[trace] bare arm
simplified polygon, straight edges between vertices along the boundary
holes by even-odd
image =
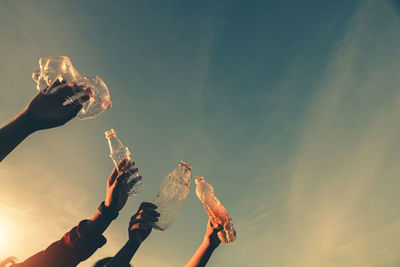
[[[140,243],[136,243],[128,241],[125,244],[113,258],[105,265],[104,264],[105,267],[118,266],[130,266],[129,264],[134,255],[140,246]]]
[[[128,197],[129,187],[126,182],[126,178],[133,173],[137,171],[137,169],[132,169],[134,162],[128,160],[125,158],[119,162],[118,167],[114,168],[107,182],[107,190],[106,197],[104,202],[104,206],[105,212],[108,212],[108,214],[102,214],[98,209],[95,213],[91,218],[88,224],[88,228],[101,234],[105,231],[110,224],[113,219],[114,219],[112,213],[114,213],[116,217],[119,211],[123,208],[126,203]],[[117,169],[121,170],[119,173]]]
[[[26,117],[22,113],[16,117],[16,118],[6,125],[0,129],[0,162],[19,144],[28,136],[34,131]]]
[[[53,94],[45,95],[40,93],[34,97],[23,111],[14,119],[0,129],[0,162],[25,139],[29,135],[36,131],[60,126],[66,123],[70,120],[75,117],[82,107],[78,100],[69,105],[63,106],[62,104],[67,97],[73,95],[75,86],[74,84],[62,84],[58,82],[51,86],[56,87],[61,85]],[[84,101],[88,100],[87,96],[80,99]]]
[[[129,226],[129,239],[127,242],[120,250],[105,266],[110,267],[125,266],[129,266],[129,263],[141,244],[149,235],[151,233],[154,222],[157,222],[160,215],[156,210],[157,206],[151,203],[143,202],[140,206],[138,212],[132,216]]]
[[[15,267],[36,266],[75,266],[88,258],[99,248],[105,244],[106,240],[102,234],[105,230],[116,217],[125,204],[128,197],[129,187],[124,180],[131,174],[132,170],[133,162],[125,159],[120,162],[118,168],[122,171],[118,173],[115,167],[107,182],[107,191],[106,198],[100,207],[100,210],[96,211],[91,219],[82,221],[75,227],[68,232],[59,240],[53,243],[44,250],[32,256],[23,262],[15,265]]]
[[[222,230],[221,229],[221,226],[215,226],[209,221],[208,220],[206,233],[204,239],[202,243],[198,248],[192,257],[185,265],[185,267],[205,267],[215,249],[218,247],[221,241],[219,239],[217,235],[218,231]]]

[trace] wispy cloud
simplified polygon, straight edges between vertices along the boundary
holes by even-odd
[[[379,216],[386,216],[382,211],[371,210],[368,206],[372,199],[377,202],[381,201],[383,192],[375,189],[376,184],[390,182],[394,177],[387,177],[386,163],[399,159],[390,156],[392,148],[398,141],[399,129],[396,122],[399,112],[400,95],[397,88],[400,81],[396,75],[399,69],[399,63],[391,59],[399,57],[398,47],[400,40],[391,36],[392,30],[400,26],[400,21],[388,3],[369,1],[360,5],[349,26],[346,36],[337,45],[326,68],[326,73],[321,80],[303,134],[303,141],[296,156],[297,166],[292,176],[289,206],[290,213],[293,218],[290,234],[297,240],[294,253],[302,260],[300,266],[376,266],[376,262],[371,259],[377,256],[369,250],[375,248],[377,253],[383,248],[372,239],[370,230],[377,226],[372,222]],[[390,215],[386,223],[381,224],[378,231],[389,229],[399,231],[397,223]],[[386,260],[390,266],[397,248],[391,247],[381,255],[382,262]],[[361,223],[360,217],[366,221]],[[394,205],[388,201],[387,205]]]
[[[397,122],[400,114],[399,72],[400,68],[400,38],[392,34],[400,27],[400,19],[390,2],[366,1],[359,4],[342,39],[334,43],[326,64],[323,76],[317,79],[311,103],[306,112],[296,151],[284,165],[275,167],[283,171],[289,170],[289,184],[285,186],[287,180],[283,178],[280,190],[275,192],[261,179],[256,180],[256,184],[269,190],[271,194],[257,194],[259,198],[248,192],[252,204],[245,203],[246,208],[253,206],[247,217],[239,218],[237,225],[248,235],[254,230],[258,235],[251,235],[252,239],[244,239],[245,245],[253,248],[252,256],[278,266],[394,266],[398,261],[398,238],[394,238],[400,231],[399,210],[392,201],[395,197],[393,186],[398,186],[399,169],[395,167],[400,158],[394,151],[399,142],[400,129]],[[259,248],[250,244],[259,244]]]

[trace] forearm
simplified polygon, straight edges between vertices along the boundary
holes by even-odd
[[[63,237],[59,240],[54,242],[44,250],[30,257],[22,263],[15,266],[75,266],[88,258],[100,247],[104,245],[106,241],[102,234],[109,223],[101,214],[96,214],[89,220],[82,220],[79,224],[63,235]]]
[[[185,267],[202,267],[206,265],[210,258],[212,254],[215,249],[208,245],[204,243],[202,243],[196,251],[195,253],[190,260],[186,263]]]
[[[112,260],[108,262],[105,266],[109,267],[118,266],[128,266],[132,258],[138,249],[140,245],[140,243],[135,242],[131,241],[127,241],[126,243],[120,250],[112,259]]]
[[[113,219],[106,216],[104,216],[97,210],[91,218],[88,224],[88,230],[94,233],[102,234],[108,227],[111,223]]]
[[[6,125],[0,129],[0,162],[19,144],[28,136],[35,131],[33,125],[25,115],[21,112],[16,118]]]

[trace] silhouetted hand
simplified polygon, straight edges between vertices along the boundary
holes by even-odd
[[[85,90],[85,88],[72,84],[61,83],[57,81],[50,87],[55,88],[61,86],[52,93],[47,95],[40,93],[30,101],[26,108],[22,113],[26,118],[30,125],[35,130],[39,130],[57,127],[63,125],[70,120],[75,117],[82,107],[79,101],[77,100],[70,104],[63,106],[63,102],[69,97],[74,96],[74,91],[76,92]],[[88,100],[89,96],[85,95],[79,99],[84,102]]]
[[[126,180],[131,174],[135,173],[138,169],[133,169],[134,162],[125,158],[118,163],[118,169],[120,170],[119,173],[116,166],[108,179],[107,186],[107,190],[105,202],[105,206],[110,207],[116,211],[120,211],[124,206],[126,204],[130,187],[127,183]]]
[[[206,246],[214,249],[218,247],[221,242],[218,236],[218,232],[222,230],[222,225],[213,225],[210,219],[207,224],[207,227],[203,242],[204,246],[205,244]]]
[[[222,229],[222,225],[213,225],[209,219],[207,226],[206,232],[202,243],[191,258],[185,265],[185,267],[205,267],[210,258],[214,250],[218,247],[221,242],[218,236],[218,232]]]
[[[157,222],[160,215],[156,210],[157,206],[152,203],[142,202],[139,208],[137,213],[132,216],[129,225],[129,241],[138,243],[142,243],[148,236],[151,232],[154,223]]]

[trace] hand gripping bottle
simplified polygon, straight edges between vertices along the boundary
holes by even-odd
[[[113,128],[105,132],[105,136],[108,141],[109,146],[110,150],[110,157],[117,168],[118,168],[118,163],[126,156],[128,160],[132,160],[130,151],[127,147],[123,145],[116,135],[116,134]],[[133,196],[143,191],[144,189],[144,185],[138,172],[136,172],[127,178],[126,182],[131,185],[132,183],[131,189],[129,193],[130,196]]]
[[[77,85],[72,87],[74,95],[67,97],[62,104],[64,106],[68,105],[77,100],[81,103],[83,107],[78,114],[78,119],[89,119],[99,116],[102,112],[111,108],[112,104],[110,97],[109,91],[107,86],[101,78],[97,76],[91,77],[87,77],[81,76],[72,64],[69,58],[65,56],[48,56],[39,59],[40,69],[32,74],[32,77],[37,84],[37,88],[43,95],[51,94],[58,90],[59,87],[63,86],[62,82],[69,83],[73,83]],[[88,96],[88,100],[83,101],[83,96]],[[57,81],[61,84],[58,86],[53,86]]]
[[[153,202],[154,204],[158,206],[157,211],[161,214],[158,222],[154,224],[154,228],[160,230],[164,230],[170,227],[175,220],[182,206],[182,205],[190,190],[190,184],[191,172],[190,172],[192,165],[184,162],[180,161],[177,168],[167,175],[160,187],[157,195]]]
[[[236,238],[236,232],[233,226],[232,221],[228,214],[226,210],[220,202],[217,197],[215,197],[213,188],[210,184],[205,181],[203,177],[199,176],[195,177],[196,189],[196,194],[200,200],[203,204],[206,211],[209,216],[211,221],[214,226],[219,224],[223,226],[222,230],[218,232],[218,236],[220,240],[224,243],[228,243],[233,242]]]

